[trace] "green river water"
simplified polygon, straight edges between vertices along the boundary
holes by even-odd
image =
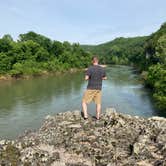
[[[39,128],[45,116],[49,114],[52,115],[56,113],[61,112],[76,110],[81,110],[81,103],[82,95],[86,87],[87,83],[84,79],[84,72],[79,72],[70,74],[68,73],[60,75],[54,76],[46,76],[35,78],[28,80],[23,80],[1,81],[0,84],[0,138],[15,138],[21,134],[26,130],[31,129],[31,130]],[[146,89],[144,87],[135,71],[132,67],[124,66],[110,66],[106,68],[108,80],[103,82],[102,106],[102,110],[103,110],[109,107],[114,107],[118,111],[124,113],[146,117],[154,116],[166,116],[165,114],[161,112],[154,108],[153,103],[150,96],[150,92]],[[91,115],[95,115],[95,107],[94,103],[91,103],[88,108]]]

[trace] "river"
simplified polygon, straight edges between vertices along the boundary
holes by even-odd
[[[70,74],[68,73],[55,76],[47,76],[39,77],[27,80],[23,80],[1,81],[0,84],[0,138],[6,138],[11,139],[15,138],[26,130],[31,129],[35,129],[39,128],[45,116],[49,114],[55,114],[55,113],[81,109],[81,103],[82,95],[86,87],[87,83],[84,79],[84,72],[79,72]],[[140,81],[138,75],[135,70],[131,67],[125,66],[110,66],[106,68],[108,80],[103,82],[102,108],[103,110],[109,107],[114,107],[118,111],[124,113],[146,117],[154,116],[166,116],[154,108],[153,103],[150,96],[150,92],[146,89],[144,87]],[[88,108],[91,115],[95,115],[95,107],[94,103],[91,103]]]

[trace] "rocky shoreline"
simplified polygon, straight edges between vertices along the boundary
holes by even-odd
[[[16,166],[30,166],[28,165],[36,166],[40,165],[41,166],[136,166],[166,166],[166,119],[161,117],[152,117],[147,119],[135,116],[125,115],[117,112],[112,107],[103,113],[100,120],[96,120],[92,117],[89,117],[88,120],[84,120],[81,116],[80,111],[76,111],[61,113],[51,116],[46,117],[42,126],[38,131],[31,132],[27,132],[15,140],[0,140],[0,165],[9,166],[9,165]]]

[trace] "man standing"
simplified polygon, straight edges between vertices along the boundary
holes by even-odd
[[[95,55],[92,59],[92,63],[93,65],[89,67],[87,71],[86,70],[85,80],[88,80],[87,90],[85,92],[83,96],[82,103],[82,108],[84,116],[84,119],[87,119],[88,117],[87,108],[87,104],[91,102],[92,101],[94,101],[96,105],[96,119],[99,120],[101,111],[101,94],[102,84],[102,80],[106,80],[107,79],[105,71],[98,63],[99,60],[98,59]]]

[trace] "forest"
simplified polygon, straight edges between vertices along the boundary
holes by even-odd
[[[109,42],[98,45],[82,45],[83,49],[99,56],[101,60],[101,62],[108,64],[115,64],[130,65],[134,66],[141,72],[145,82],[146,86],[150,88],[152,91],[156,106],[160,109],[166,111],[166,23],[164,23],[157,32],[154,33],[149,36],[126,38],[121,37]]]
[[[83,50],[77,42],[72,44],[66,41],[64,42],[54,41],[44,36],[31,31],[25,34],[20,34],[18,40],[14,41],[11,36],[12,35],[7,34],[3,36],[0,40],[0,75],[4,75],[7,74],[13,77],[19,77],[23,75],[39,75],[45,72],[62,72],[67,70],[71,68],[83,68],[87,67],[89,63],[91,58],[91,54]]]

